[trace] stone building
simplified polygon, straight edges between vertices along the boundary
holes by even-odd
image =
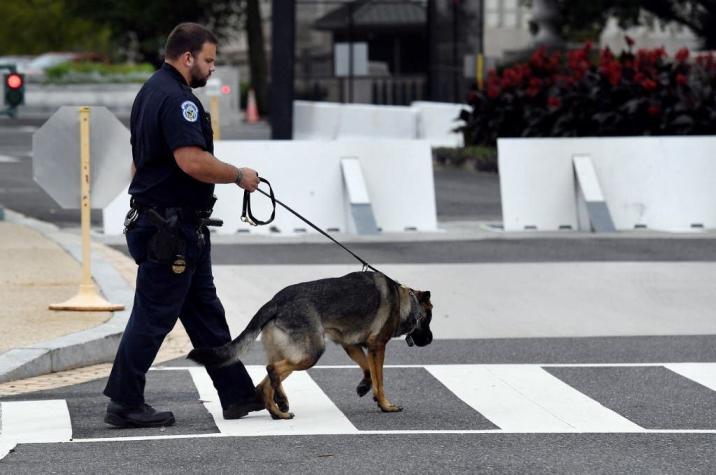
[[[476,55],[482,50],[485,58],[485,69],[511,58],[513,53],[528,49],[535,42],[530,32],[533,9],[516,0],[296,0],[295,80],[297,97],[304,99],[397,104],[423,99],[452,102],[462,100],[466,91],[476,80]],[[644,25],[623,32],[614,21],[609,21],[599,40],[600,44],[618,51],[624,47],[624,35],[628,34],[635,39],[637,47],[665,47],[672,52],[684,46],[695,48],[698,41],[689,30],[675,25],[663,25],[644,16]],[[367,70],[349,77],[337,77],[335,44],[348,42],[363,43],[367,48]],[[222,49],[230,60],[239,64],[242,78],[248,78],[247,44],[244,35],[240,34]],[[271,35],[271,0],[261,0],[266,46],[270,57]]]

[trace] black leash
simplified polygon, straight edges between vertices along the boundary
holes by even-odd
[[[275,219],[276,202],[307,224],[342,248],[363,264],[363,270],[370,269],[381,274],[386,275],[372,266],[345,246],[336,240],[327,233],[301,215],[279,200],[275,198],[273,190],[269,181],[264,178],[259,177],[260,182],[266,183],[269,188],[269,194],[257,187],[257,191],[268,197],[271,201],[273,209],[271,215],[268,220],[262,221],[254,217],[251,211],[250,198],[250,192],[244,191],[242,215],[240,220],[254,226],[270,224]]]

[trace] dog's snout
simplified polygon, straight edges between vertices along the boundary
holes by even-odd
[[[429,329],[425,331],[417,332],[417,331],[412,334],[412,339],[415,345],[419,347],[423,347],[426,346],[432,342],[433,338],[432,332]]]

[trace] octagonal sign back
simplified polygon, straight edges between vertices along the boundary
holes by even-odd
[[[63,209],[76,209],[80,207],[80,108],[75,106],[63,106],[40,128],[33,134],[33,178]],[[129,130],[105,107],[90,107],[90,203],[92,208],[105,208],[127,185],[131,179],[131,169],[132,157]]]

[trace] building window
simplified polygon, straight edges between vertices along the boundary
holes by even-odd
[[[485,22],[487,27],[492,28],[508,28],[510,29],[521,28],[526,24],[524,10],[520,5],[518,0],[485,0]]]

